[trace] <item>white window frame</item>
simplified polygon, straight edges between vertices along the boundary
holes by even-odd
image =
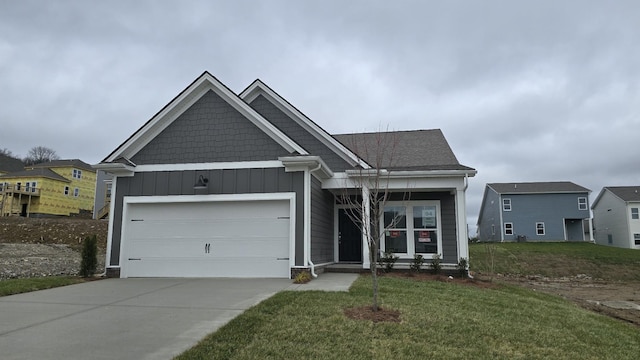
[[[636,220],[640,219],[640,212],[639,208],[631,208],[631,218],[632,220]]]
[[[82,177],[82,170],[77,169],[73,169],[73,172],[72,177],[77,179],[81,179]]]
[[[588,202],[586,197],[578,197],[578,210],[588,210]]]
[[[512,209],[512,203],[511,198],[506,198],[502,199],[502,205],[503,211],[511,211]]]
[[[385,206],[401,206],[405,208],[406,224],[406,228],[398,228],[399,231],[406,231],[407,253],[394,253],[401,259],[413,259],[415,254],[423,255],[424,258],[429,259],[436,255],[442,256],[442,225],[440,201],[438,200],[426,200],[422,201],[390,201],[385,204]],[[420,231],[420,228],[416,229],[414,228],[413,217],[413,206],[435,206],[436,210],[436,226],[437,246],[438,250],[437,253],[416,253],[415,250],[415,238],[414,240],[415,231]],[[384,252],[386,249],[386,234],[384,226],[384,209],[383,209],[380,221],[380,230],[382,233],[380,250]]]
[[[514,235],[514,230],[513,223],[511,222],[505,222],[504,225],[504,235]],[[508,232],[509,230],[510,232],[510,233]]]
[[[632,234],[634,235],[634,245],[639,246],[640,244],[640,234],[636,233]]]
[[[545,227],[545,223],[543,222],[536,222],[536,235],[540,236],[544,236],[546,232]],[[538,230],[542,230],[541,234],[540,231]]]
[[[76,197],[80,196],[79,195],[79,188],[75,187],[77,188],[74,188],[74,192],[73,196]]]

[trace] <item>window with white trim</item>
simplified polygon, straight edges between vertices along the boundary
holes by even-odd
[[[588,205],[587,198],[585,197],[578,197],[578,209],[581,210],[588,210]]]
[[[440,209],[439,201],[418,201],[420,202],[398,203],[389,203],[385,207],[383,216],[384,244],[383,250],[406,256],[410,258],[417,254],[439,254],[441,246]]]
[[[511,211],[512,209],[512,205],[511,200],[510,198],[507,198],[503,199],[503,211]]]
[[[79,188],[75,188],[74,191],[74,197],[78,197],[79,195]]]
[[[82,171],[77,169],[73,169],[73,172],[72,177],[77,179],[81,179],[82,175]]]
[[[495,235],[495,224],[492,224],[491,227],[491,235]]]
[[[69,186],[65,186],[64,189],[64,195],[68,196],[70,191],[70,190]]]
[[[544,222],[537,222],[536,225],[536,234],[539,235],[545,235],[545,226]]]
[[[640,218],[639,209],[640,208],[631,208],[631,218],[635,220],[639,219]]]
[[[634,234],[634,244],[636,245],[640,245],[640,234]]]
[[[507,235],[513,235],[513,223],[512,223],[509,222],[504,224],[504,234]]]

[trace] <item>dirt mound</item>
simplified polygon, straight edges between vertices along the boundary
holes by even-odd
[[[103,250],[106,248],[108,221],[104,220],[81,219],[75,218],[33,218],[11,217],[0,217],[0,243],[29,244],[52,244],[67,245],[76,250],[81,248],[83,240],[89,236],[96,235],[98,240],[98,247]]]

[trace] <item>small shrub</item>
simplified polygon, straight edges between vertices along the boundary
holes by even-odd
[[[410,267],[411,270],[416,272],[420,272],[421,268],[422,267],[424,263],[424,259],[422,255],[418,254],[415,254],[414,257],[413,261],[411,262]]]
[[[460,258],[458,263],[457,265],[457,269],[460,276],[461,277],[466,278],[464,277],[468,277],[468,259],[464,258]]]
[[[441,258],[439,254],[435,254],[432,259],[431,262],[431,270],[433,274],[438,274],[440,273],[442,269]]]
[[[384,267],[385,272],[388,272],[392,270],[396,262],[399,258],[399,256],[394,255],[393,252],[389,251],[385,251],[383,255],[382,257],[381,255],[380,262],[381,262],[383,267]]]
[[[86,237],[83,243],[82,254],[80,269],[80,276],[85,278],[93,276],[95,274],[97,266],[97,235],[92,235],[94,236]]]
[[[311,276],[309,272],[305,271],[301,271],[295,276],[294,281],[295,284],[302,284],[307,283],[311,280]]]

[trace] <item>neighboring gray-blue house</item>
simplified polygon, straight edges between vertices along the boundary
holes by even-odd
[[[477,171],[459,163],[440,130],[425,130],[332,136],[258,79],[237,95],[206,71],[95,167],[112,175],[106,266],[108,276],[133,277],[289,277],[297,271],[308,270],[314,273],[333,263],[359,264],[365,270],[371,264],[365,235],[371,227],[367,215],[360,228],[346,214],[350,206],[339,201],[341,193],[370,200],[371,187],[361,185],[378,172],[384,176],[383,186],[390,191],[388,204],[380,218],[394,219],[381,244],[381,250],[393,250],[406,264],[419,253],[428,260],[440,254],[444,266],[454,267],[461,258],[468,258],[465,193],[469,179]],[[377,160],[372,154],[387,154],[397,150],[396,157]],[[363,204],[365,214],[371,214],[369,202]],[[392,144],[379,141],[385,138],[394,139]]]
[[[570,182],[525,182],[523,183],[495,183],[487,184],[484,193],[477,225],[479,241],[593,241],[590,223],[589,198],[590,190]]]

